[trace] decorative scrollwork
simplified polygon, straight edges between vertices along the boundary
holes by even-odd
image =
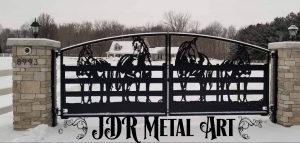
[[[252,120],[246,117],[240,117],[241,119],[239,123],[238,130],[239,130],[239,134],[240,134],[242,138],[247,139],[247,140],[251,138],[250,137],[248,134],[244,133],[243,132],[249,128],[251,126],[259,126],[257,127],[262,128],[262,120],[258,120],[254,119],[251,121]]]
[[[65,120],[64,123],[64,128],[67,128],[69,126],[76,126],[77,128],[78,129],[83,131],[83,133],[79,133],[76,138],[77,139],[79,140],[85,137],[87,133],[88,129],[87,123],[85,119],[86,118],[76,118],[78,119],[73,119]]]

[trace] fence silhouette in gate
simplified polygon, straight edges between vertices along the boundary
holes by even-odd
[[[158,33],[149,33],[125,35],[100,39],[86,42],[64,48],[59,51],[61,67],[61,101],[60,114],[62,118],[75,117],[122,116],[133,115],[137,116],[154,115],[197,115],[220,114],[254,114],[267,115],[269,112],[269,50],[250,44],[224,38],[198,34],[184,33],[174,33],[160,32]],[[99,48],[99,43],[114,40],[124,40],[124,38],[131,40],[132,46],[132,54],[125,54],[116,60],[109,58],[97,57],[93,52],[93,48]],[[201,52],[201,40],[204,39],[220,41],[231,43],[231,48],[235,51],[230,58],[219,60],[213,59]],[[162,61],[152,61],[153,49],[150,48],[147,38],[159,37],[164,40],[164,50],[160,51],[164,60]],[[257,50],[264,55],[265,63],[252,62],[253,54],[253,50]],[[64,53],[73,49],[80,49],[77,57],[69,57]],[[174,38],[179,45],[179,48],[172,48],[172,42]]]

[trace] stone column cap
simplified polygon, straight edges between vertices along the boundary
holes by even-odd
[[[24,46],[39,47],[43,48],[45,47],[54,48],[56,49],[61,47],[61,42],[53,40],[42,38],[8,38],[7,41],[6,45],[9,46]]]
[[[287,41],[283,42],[279,42],[269,43],[268,45],[268,49],[274,50],[281,49],[290,49],[295,48],[300,49],[300,42],[292,41]]]

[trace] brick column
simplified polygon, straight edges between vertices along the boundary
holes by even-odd
[[[15,130],[22,130],[34,127],[41,124],[47,124],[51,126],[56,125],[56,120],[55,115],[52,115],[54,105],[51,103],[55,103],[52,96],[55,94],[55,82],[50,80],[53,74],[56,78],[55,69],[52,69],[52,65],[54,67],[56,61],[52,62],[52,55],[55,49],[60,47],[60,42],[47,39],[35,38],[37,39],[27,38],[9,38],[7,41],[7,45],[12,47],[13,63],[12,61],[13,71],[13,126]]]
[[[277,87],[277,114],[276,118],[278,123],[285,126],[300,125],[300,42],[277,42],[275,43],[271,43],[267,46],[272,50],[277,50],[278,54],[278,60]]]

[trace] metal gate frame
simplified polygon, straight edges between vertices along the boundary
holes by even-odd
[[[144,33],[132,34],[117,36],[98,39],[81,43],[63,48],[58,51],[57,54],[60,58],[60,65],[61,69],[60,73],[61,77],[60,93],[61,101],[59,112],[62,118],[77,117],[87,117],[110,116],[126,116],[130,115],[141,116],[152,116],[159,115],[157,116],[176,115],[226,115],[231,114],[229,115],[246,114],[252,114],[269,115],[269,107],[267,106],[265,112],[228,112],[224,111],[218,112],[202,112],[184,113],[172,114],[172,111],[170,111],[170,96],[173,91],[171,90],[172,84],[175,80],[169,76],[173,74],[169,71],[173,71],[174,67],[171,63],[171,40],[172,36],[179,36],[198,37],[216,40],[228,42],[237,44],[242,45],[256,49],[267,54],[267,61],[266,66],[262,67],[263,66],[255,66],[251,68],[255,69],[259,69],[263,68],[265,74],[264,79],[264,104],[269,105],[269,78],[270,50],[254,45],[239,41],[225,38],[206,35],[190,33],[166,32],[156,32],[152,33]],[[136,37],[137,35],[142,37],[147,36],[165,36],[165,41],[166,45],[165,52],[165,64],[162,66],[164,75],[163,77],[164,81],[163,85],[163,89],[166,93],[166,100],[163,101],[165,105],[165,113],[162,114],[142,112],[140,113],[108,113],[86,114],[69,114],[64,112],[66,94],[66,90],[65,83],[66,85],[65,74],[65,70],[74,70],[74,67],[65,67],[63,63],[63,58],[64,52],[73,49],[86,45],[91,44],[124,38]],[[254,79],[254,81],[261,80],[263,79]]]

